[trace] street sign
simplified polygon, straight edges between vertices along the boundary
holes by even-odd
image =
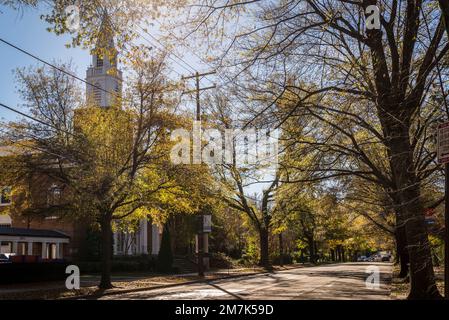
[[[206,261],[206,268],[209,268],[209,260],[207,256],[208,252],[208,233],[210,233],[212,225],[211,220],[211,215],[198,215],[198,232],[197,236],[198,252],[198,275],[203,278],[204,274],[205,263]]]
[[[437,143],[438,148],[437,153],[437,158],[439,163],[442,164],[449,163],[449,122],[446,122],[439,125],[438,124]]]
[[[209,233],[213,230],[210,229],[212,228],[211,215],[201,215],[199,216],[198,217],[198,232],[201,233]]]
[[[208,233],[209,233],[213,230],[210,229],[212,228],[211,215],[203,215],[203,232]]]

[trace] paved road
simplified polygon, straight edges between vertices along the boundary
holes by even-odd
[[[211,281],[206,283],[197,283],[162,289],[144,291],[103,297],[101,299],[158,299],[165,300],[170,299],[196,300],[219,299],[281,299],[285,300],[296,299],[389,299],[392,265],[388,263],[344,263],[323,266],[293,269],[274,273]],[[366,272],[368,266],[375,266],[379,268],[380,274],[380,288],[376,290],[366,287],[365,281],[368,276]]]

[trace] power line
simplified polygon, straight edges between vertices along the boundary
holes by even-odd
[[[57,66],[44,60],[29,52],[1,38],[0,37],[0,41],[9,46],[45,64],[46,65],[51,67],[59,71],[80,81],[84,83],[102,91],[106,93],[111,94],[118,96],[119,96],[119,94],[115,92],[111,92],[101,87],[91,83]]]
[[[2,107],[13,112],[23,116],[27,118],[42,124],[43,125],[50,127],[59,132],[62,132],[70,135],[76,138],[76,134],[73,133],[54,126],[53,125],[22,112],[12,107],[6,105],[0,102],[0,107]],[[33,149],[38,150],[45,153],[57,156],[58,157],[64,158],[69,160],[67,157],[57,154],[32,146],[21,144],[16,141],[13,143],[18,143],[18,146],[19,145]],[[99,144],[101,145],[107,149],[112,150],[110,145],[104,144]],[[5,134],[9,134],[3,130],[0,130],[2,132]]]
[[[207,61],[199,55],[188,45],[181,42],[181,45],[185,47],[186,48],[202,62],[206,64],[208,66],[214,69],[216,68],[213,66]],[[223,73],[217,70],[216,73],[219,78],[224,82],[221,83],[225,84],[227,82],[231,83],[234,81],[230,77]],[[234,95],[243,105],[248,106],[238,95]],[[167,30],[170,35],[177,39],[177,37],[174,33],[169,30]],[[255,120],[253,119],[244,126],[246,126],[250,124],[250,123]],[[208,79],[208,80],[212,82],[212,81]]]
[[[121,98],[119,94],[115,92],[111,92],[101,87],[91,83],[61,68],[31,53],[26,50],[19,47],[7,41],[0,37],[1,42],[42,63],[50,67],[75,79],[109,94],[111,94]],[[0,102],[0,106],[10,111],[20,115],[43,125],[51,128],[57,131],[66,133],[74,136],[74,133],[64,130],[30,115],[20,111],[14,108]],[[34,147],[34,149],[54,155],[60,157],[64,157],[53,153],[46,152],[45,150],[38,149]],[[174,69],[169,69],[176,73],[180,76],[183,76]],[[173,90],[166,90],[169,91],[179,91],[179,89],[175,89]],[[145,38],[150,44],[152,43],[149,40]],[[110,146],[105,146],[106,148],[110,148]]]
[[[127,101],[132,102],[131,100],[127,99],[123,99],[121,95],[116,92],[112,92],[101,87],[91,83],[65,70],[39,57],[13,44],[1,38],[0,37],[0,42],[2,42],[7,45],[29,56],[38,61],[67,75],[86,84],[102,91],[109,94],[114,95],[124,101]],[[166,90],[166,92],[171,91],[179,91],[176,89],[172,90]],[[177,73],[180,75],[182,74]]]
[[[23,116],[29,119],[39,123],[45,126],[47,126],[59,132],[61,132],[65,133],[74,137],[77,135],[72,132],[56,127],[53,125],[41,120],[29,115],[14,108],[6,105],[0,102],[0,107],[2,107],[13,112]],[[104,144],[101,144],[108,149],[112,148],[108,145]]]
[[[197,68],[194,67],[189,63],[181,57],[175,53],[172,49],[170,49],[165,45],[158,39],[146,30],[140,26],[138,26],[141,30],[153,39],[165,49],[165,51],[169,53],[168,57],[173,61],[190,73],[191,71],[196,72]],[[188,67],[186,67],[179,62],[172,58],[170,55],[172,55],[185,64]],[[151,44],[155,45],[145,37],[140,34],[142,33],[137,32],[141,37]],[[201,59],[200,57],[189,48],[190,50],[193,54]],[[212,83],[213,83],[213,81],[209,79],[206,74],[205,78]],[[175,36],[170,32],[169,30],[170,35]],[[210,66],[211,65],[206,62],[205,63]],[[158,49],[162,51],[159,47]],[[212,73],[207,73],[210,74]]]
[[[171,50],[166,47],[161,41],[151,34],[146,30],[140,26],[138,26],[140,29],[153,39],[159,44],[168,52],[174,56],[181,61],[190,68],[190,70],[185,67],[178,62],[173,59],[172,60],[179,64],[182,67],[189,72],[194,71],[192,72],[196,72],[197,70],[182,58],[180,57]]]
[[[6,109],[25,117],[29,119],[39,123],[46,126],[53,128],[55,130],[63,132],[68,134],[73,135],[73,133],[64,130],[56,127],[51,124],[45,122],[41,120],[29,115],[14,108],[6,105],[0,102],[0,106]]]
[[[138,35],[145,40],[153,47],[153,46],[157,49],[164,53],[164,50],[153,45],[155,44],[151,42],[151,41],[141,34],[142,33],[137,32]],[[167,55],[167,57],[176,63],[178,63],[181,67],[185,68],[185,67],[177,62],[177,61],[170,57],[170,55]],[[169,69],[177,74],[177,75],[181,76],[183,75],[174,69],[170,68]],[[188,70],[187,68],[186,70]]]
[[[187,44],[182,43],[184,42],[180,42],[182,46],[183,46],[186,48],[202,62],[206,64],[208,66],[213,69],[215,69],[215,67],[213,66],[207,61],[195,52],[193,48],[192,48]],[[223,74],[217,70],[216,72],[218,77],[224,81],[227,81],[232,82],[232,79],[228,76],[224,74]],[[171,31],[169,30],[167,30],[170,35],[179,41],[178,37]],[[185,61],[181,59],[181,60],[185,62]]]
[[[204,76],[208,75],[213,74],[216,72],[214,71],[210,72],[208,72],[201,74],[197,73],[196,71],[194,75],[187,76],[182,78],[183,79],[190,79],[195,78],[196,80],[196,88],[193,90],[191,90],[184,93],[188,93],[195,92],[196,94],[196,119],[197,121],[201,121],[201,117],[200,96],[200,91],[211,89],[217,87],[214,85],[209,87],[201,88],[200,87],[200,76]]]

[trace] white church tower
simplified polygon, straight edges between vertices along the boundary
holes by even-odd
[[[95,50],[92,51],[92,65],[87,69],[86,76],[87,87],[86,90],[88,103],[94,104],[103,108],[107,108],[114,105],[118,97],[121,97],[122,89],[122,73],[117,66],[117,57],[118,53],[115,47],[113,33],[111,24],[107,15],[104,16],[102,23],[98,39]]]
[[[115,47],[114,40],[114,33],[108,15],[105,15],[101,25],[95,50],[92,51],[92,59],[91,66],[87,69],[86,76],[87,87],[86,88],[87,102],[102,108],[108,108],[117,104],[116,99],[122,96],[122,73],[117,66],[117,59],[118,53]],[[160,249],[161,231],[160,226],[145,218],[140,220],[137,230],[131,232],[117,231],[113,233],[114,240],[113,251],[113,255],[135,255],[148,254],[157,255]]]

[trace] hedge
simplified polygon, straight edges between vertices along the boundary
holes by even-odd
[[[64,280],[68,276],[65,272],[66,268],[69,265],[65,262],[44,262],[40,263],[0,263],[0,284],[9,284],[33,282],[55,281],[60,280]]]

